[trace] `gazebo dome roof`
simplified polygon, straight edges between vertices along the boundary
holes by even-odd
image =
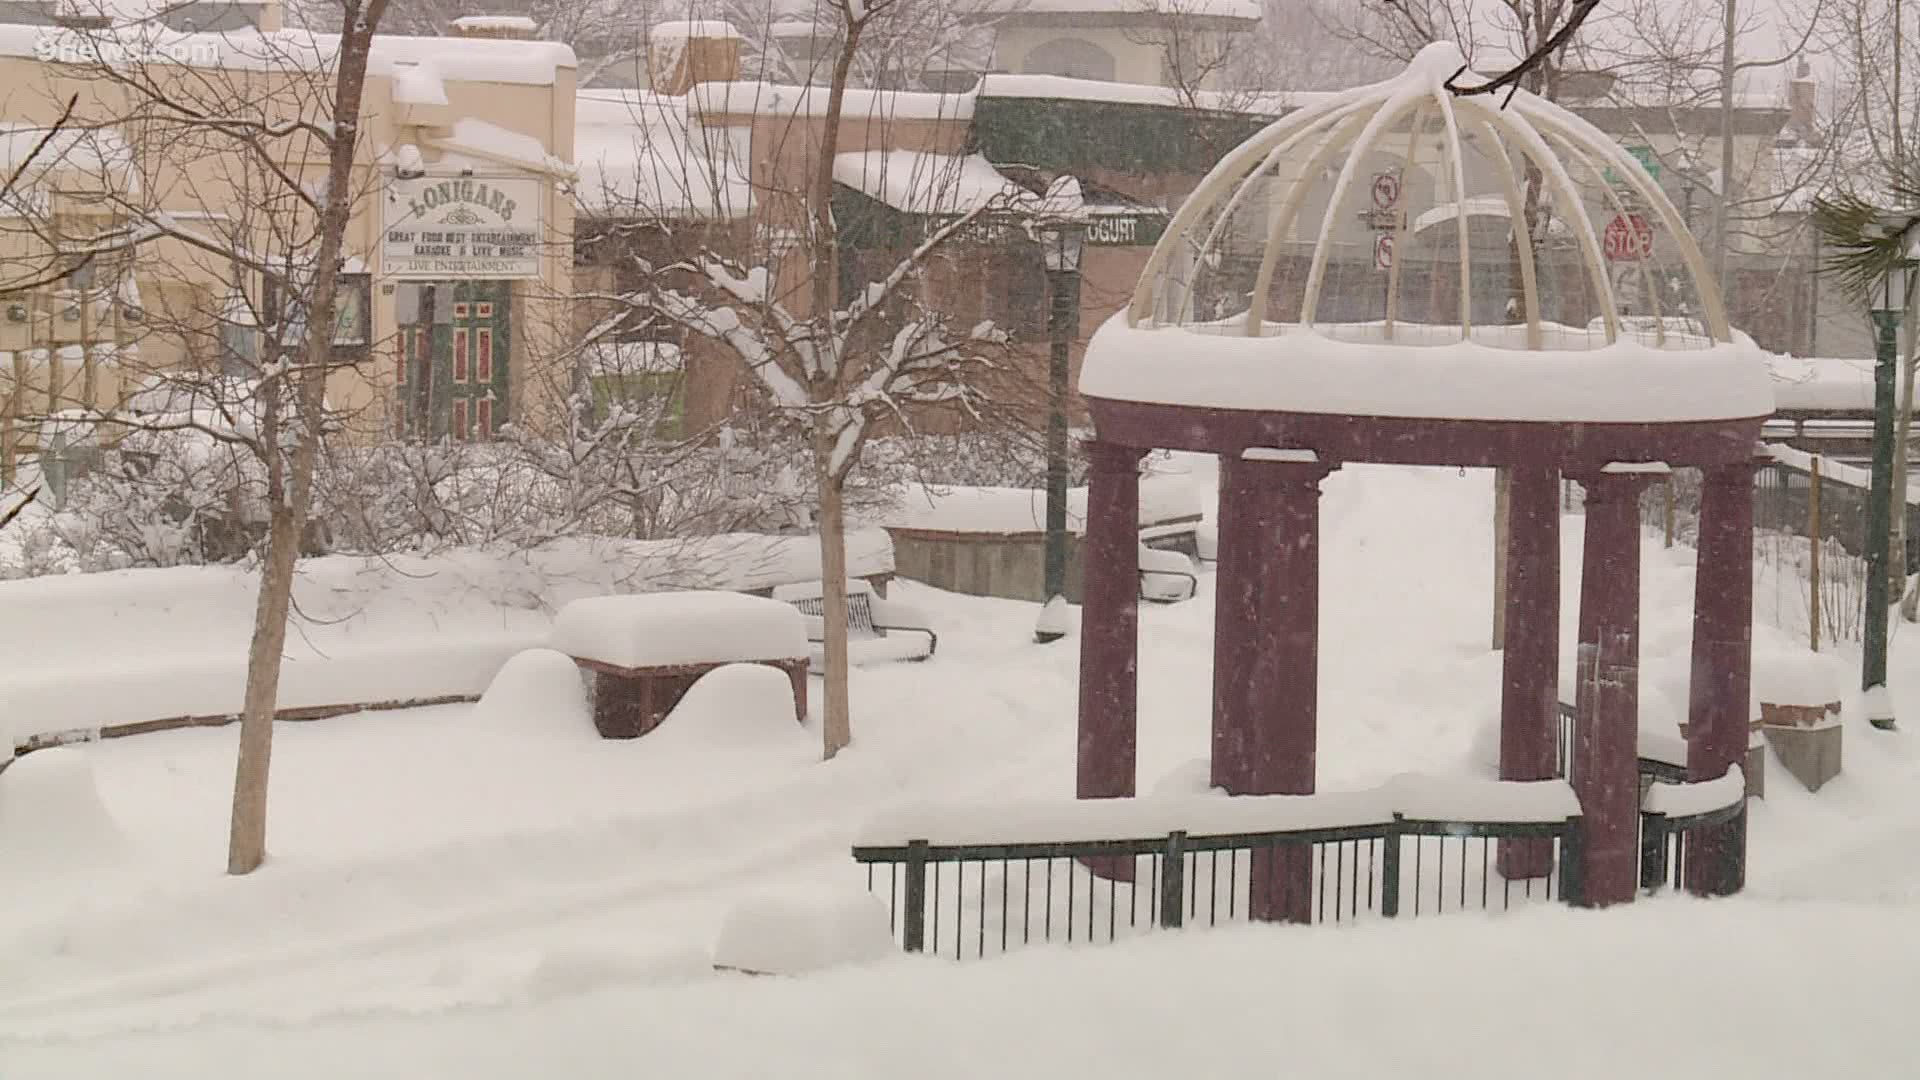
[[[1764,353],[1729,325],[1720,295],[1682,216],[1638,160],[1593,125],[1532,93],[1457,95],[1445,84],[1477,85],[1456,45],[1427,46],[1400,76],[1301,108],[1228,153],[1180,208],[1145,268],[1128,309],[1105,324],[1090,343],[1079,387],[1097,409],[1100,400],[1193,409],[1489,422],[1665,424],[1757,418],[1774,410]]]

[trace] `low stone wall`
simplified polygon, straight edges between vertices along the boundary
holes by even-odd
[[[1045,533],[969,533],[891,527],[896,574],[951,592],[1043,603],[1047,598],[1044,587]],[[1192,557],[1197,554],[1196,534],[1198,518],[1189,521],[1165,522],[1143,528],[1144,540],[1150,547],[1179,551]],[[1080,603],[1082,587],[1082,536],[1068,534],[1066,597],[1070,603]]]

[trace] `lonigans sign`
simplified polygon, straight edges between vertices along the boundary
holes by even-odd
[[[385,194],[381,272],[384,277],[404,279],[443,279],[466,278],[503,279],[538,277],[541,238],[542,180],[524,177],[428,177],[415,180],[393,180]]]

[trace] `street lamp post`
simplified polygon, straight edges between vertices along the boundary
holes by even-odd
[[[1886,687],[1890,600],[1889,565],[1894,497],[1892,490],[1896,368],[1900,325],[1908,300],[1914,264],[1905,260],[1887,271],[1873,295],[1871,312],[1876,332],[1875,415],[1866,543],[1867,572],[1862,680],[1869,720],[1875,728],[1893,730],[1895,721]]]
[[[1067,564],[1068,414],[1070,387],[1070,345],[1078,325],[1081,258],[1084,244],[1084,227],[1076,223],[1063,223],[1040,233],[1050,293],[1049,331],[1050,336],[1046,509],[1043,574],[1043,590],[1050,606],[1066,592]],[[1044,618],[1035,635],[1038,642],[1058,641],[1065,629]]]

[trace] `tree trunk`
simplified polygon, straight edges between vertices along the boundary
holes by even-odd
[[[832,470],[832,442],[822,430],[815,435],[815,461],[818,486],[818,527],[822,566],[825,665],[822,720],[823,760],[829,760],[851,743],[850,700],[848,677],[848,583],[842,486],[845,481]]]
[[[1713,272],[1723,296],[1731,298],[1730,264],[1731,248],[1729,233],[1734,161],[1734,124],[1736,61],[1736,40],[1738,32],[1738,16],[1736,0],[1723,0],[1723,39],[1721,43],[1719,102],[1720,119],[1720,184],[1714,206],[1714,222],[1715,262]]]
[[[834,293],[838,280],[840,255],[832,212],[833,172],[848,80],[866,18],[855,13],[861,6],[851,5],[842,10],[843,37],[829,83],[828,100],[808,198],[813,269],[810,283],[810,319],[818,329],[816,341],[826,343],[827,354],[809,389],[816,405],[837,401],[842,391],[844,344],[835,340]],[[851,743],[850,698],[848,682],[848,608],[843,497],[844,473],[834,468],[835,437],[825,420],[830,413],[815,413],[812,419],[814,461],[818,490],[818,527],[822,558],[824,656],[823,759],[830,759]]]
[[[364,8],[350,0],[344,14],[332,113],[334,135],[328,147],[327,193],[316,220],[315,270],[305,287],[306,338],[293,386],[298,401],[290,416],[282,410],[287,397],[271,376],[259,386],[264,398],[261,436],[269,466],[269,531],[248,665],[229,839],[228,873],[242,876],[260,867],[266,856],[266,817],[272,729],[295,568],[311,503],[314,474],[323,430],[325,393],[336,313],[335,290],[346,231],[352,211],[351,180],[371,40],[388,0],[373,0]],[[290,455],[282,449],[284,426],[293,423],[294,445]]]
[[[287,630],[292,579],[297,559],[300,528],[293,509],[277,497],[270,512],[269,534],[248,657],[248,670],[233,799],[227,873],[243,876],[258,868],[265,858],[266,819],[273,719],[276,711],[278,683]]]

